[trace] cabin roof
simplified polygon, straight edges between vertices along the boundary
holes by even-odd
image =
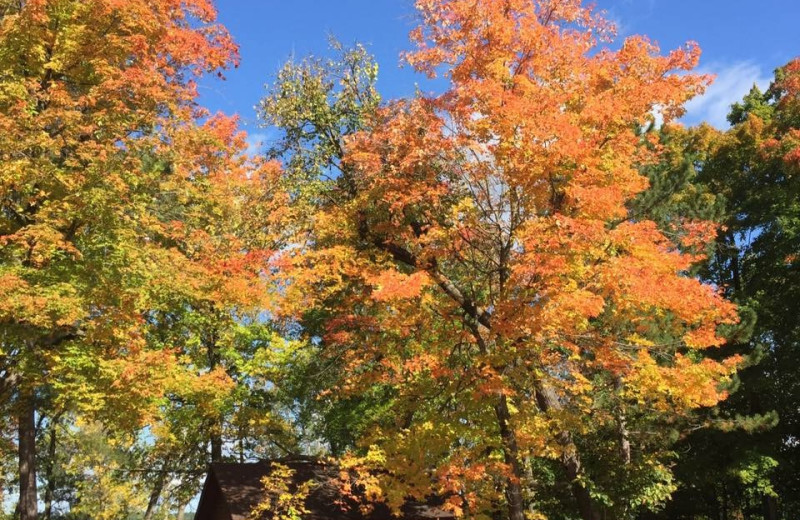
[[[251,520],[251,512],[266,496],[261,480],[272,472],[273,460],[255,463],[215,463],[211,465],[201,496],[195,520]],[[309,513],[302,520],[385,520],[396,519],[385,504],[376,503],[369,515],[363,515],[354,500],[344,499],[334,481],[339,474],[338,465],[310,457],[274,460],[294,471],[290,489],[309,481],[315,482],[304,504]],[[427,503],[409,501],[403,506],[401,520],[416,520],[453,519],[453,514],[440,508],[441,500],[434,499]],[[261,520],[271,520],[267,515]]]

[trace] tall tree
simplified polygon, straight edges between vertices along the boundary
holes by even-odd
[[[229,378],[220,370],[203,371],[189,379],[179,345],[151,342],[148,329],[158,326],[162,310],[200,299],[221,300],[220,309],[232,302],[217,282],[241,267],[241,248],[216,223],[228,219],[236,211],[235,186],[249,180],[243,137],[232,118],[210,115],[196,104],[196,76],[235,64],[238,52],[224,28],[214,23],[215,12],[209,0],[32,0],[0,2],[0,156],[0,324],[0,406],[17,417],[21,520],[34,520],[37,512],[35,453],[36,408],[46,387],[58,409],[80,409],[83,415],[128,429],[140,426],[158,414],[164,394],[186,390],[213,393]]]
[[[800,249],[800,185],[797,174],[800,151],[800,61],[794,60],[777,71],[775,79],[765,93],[754,87],[742,101],[733,105],[728,119],[733,126],[725,132],[704,130],[711,137],[692,149],[702,151],[703,160],[696,163],[698,170],[695,186],[721,195],[725,202],[720,220],[724,226],[704,274],[738,302],[749,306],[756,317],[751,336],[727,348],[749,353],[753,362],[740,374],[739,389],[714,417],[720,428],[692,435],[682,447],[689,455],[678,467],[678,475],[684,484],[667,511],[667,515],[715,515],[725,518],[758,515],[768,519],[789,518],[797,511],[800,482],[797,477],[800,458],[796,440],[800,419],[796,404],[799,398],[800,380],[796,375],[800,338],[796,317],[796,302],[800,292],[800,277],[797,260]]]
[[[280,129],[282,136],[265,152],[268,158],[282,160],[283,166],[278,181],[286,198],[253,200],[251,212],[262,212],[261,220],[281,232],[273,238],[284,247],[290,247],[295,237],[312,232],[305,228],[312,222],[304,217],[313,214],[321,204],[340,204],[348,195],[341,184],[346,166],[343,162],[346,139],[368,127],[380,104],[380,96],[377,90],[378,64],[363,45],[347,47],[332,39],[329,58],[310,57],[297,61],[293,59],[283,66],[259,107],[259,117],[265,126]],[[295,405],[292,413],[297,419],[302,439],[307,443],[322,442],[330,453],[339,456],[353,446],[356,437],[382,409],[386,394],[380,390],[352,395],[345,399],[332,399],[331,391],[343,366],[340,359],[324,355],[325,344],[314,339],[322,336],[331,313],[323,307],[310,307],[300,318],[304,335],[310,339],[285,360],[284,378],[279,388],[285,399]],[[291,316],[284,330],[287,336],[297,335],[296,316]]]
[[[325,85],[325,79],[280,80],[264,107],[292,143],[314,153],[331,142],[328,165],[338,168],[334,175],[316,165],[295,178],[288,195],[273,201],[288,219],[282,231],[294,233],[277,264],[289,281],[281,286],[284,314],[315,324],[310,330],[326,358],[342,367],[334,392],[346,396],[378,391],[390,413],[380,414],[360,438],[362,463],[382,466],[377,476],[391,505],[398,507],[408,495],[421,498],[432,491],[449,497],[448,508],[479,518],[503,509],[507,518],[572,517],[571,510],[585,519],[632,517],[638,508],[660,506],[674,487],[660,439],[654,441],[654,430],[662,426],[685,427],[694,409],[718,404],[740,358],[714,359],[703,352],[724,342],[717,327],[736,322],[734,307],[688,272],[703,256],[702,245],[714,237],[714,225],[694,218],[679,222],[666,234],[652,221],[633,215],[626,203],[648,186],[638,167],[656,160],[664,150],[641,132],[659,110],[669,119],[680,114],[682,104],[705,87],[707,79],[689,73],[699,53],[693,44],[664,56],[644,37],[628,37],[616,51],[604,46],[614,31],[609,23],[577,1],[483,0],[421,0],[416,3],[423,23],[412,35],[419,47],[406,60],[430,76],[443,71],[451,83],[444,95],[391,103],[360,124],[366,131],[344,137],[340,117],[320,126],[340,98],[322,87],[311,114],[296,110],[284,118],[281,89]],[[539,494],[549,478],[572,495],[555,508]]]

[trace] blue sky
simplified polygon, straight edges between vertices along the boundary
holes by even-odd
[[[380,64],[379,87],[385,99],[413,94],[417,82],[425,88],[425,79],[407,68],[399,68],[399,53],[410,48],[407,36],[414,24],[413,0],[216,0],[221,22],[226,25],[240,46],[242,62],[239,68],[226,72],[227,80],[205,79],[201,85],[201,103],[213,110],[239,114],[254,143],[269,140],[270,129],[259,128],[253,107],[265,93],[264,85],[272,80],[282,64],[293,55],[299,57],[309,54],[326,55],[328,36],[333,35],[345,43],[361,42],[368,45]],[[755,82],[764,87],[768,84],[774,69],[800,54],[800,34],[796,25],[800,19],[800,0],[627,0],[596,0],[598,7],[617,23],[620,37],[633,34],[644,34],[658,42],[665,52],[690,40],[697,41],[703,50],[700,71],[716,74],[718,79],[705,95],[691,103],[685,120],[689,125],[704,120],[723,128],[729,105],[743,96]]]
[[[242,61],[240,68],[226,72],[227,81],[204,80],[201,85],[201,102],[213,110],[239,114],[253,142],[270,139],[270,130],[258,127],[253,107],[264,94],[264,85],[272,79],[280,67],[290,56],[323,55],[327,52],[327,37],[332,34],[345,43],[360,42],[367,44],[380,64],[379,87],[385,98],[393,98],[413,93],[416,82],[426,88],[424,78],[399,65],[399,52],[411,48],[406,36],[415,23],[413,0],[217,0],[220,19],[228,28],[240,46]],[[800,17],[800,0],[614,0],[596,0],[596,5],[618,24],[620,36],[643,33],[658,42],[665,52],[691,39],[700,43],[703,53],[699,70],[716,74],[718,79],[705,95],[690,103],[686,123],[694,123],[704,120],[724,128],[728,106],[747,92],[754,82],[766,87],[774,69],[800,54],[800,33],[796,27]]]

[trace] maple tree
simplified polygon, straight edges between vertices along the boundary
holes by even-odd
[[[613,24],[578,0],[416,0],[420,22],[404,60],[421,73],[445,78],[445,92],[383,103],[377,89],[378,66],[364,47],[333,44],[334,57],[288,62],[259,108],[264,124],[284,131],[262,159],[250,156],[235,118],[210,114],[196,104],[198,77],[237,64],[237,50],[208,0],[0,0],[0,410],[0,481],[20,480],[19,518],[37,517],[37,482],[44,484],[44,516],[51,519],[65,503],[73,514],[103,517],[184,513],[208,462],[329,450],[360,482],[363,496],[395,506],[436,493],[456,514],[472,518],[632,518],[678,497],[664,515],[717,511],[721,499],[731,516],[752,512],[763,502],[766,518],[791,509],[796,484],[796,342],[797,259],[798,63],[787,64],[766,93],[755,89],[731,111],[731,131],[673,126],[685,101],[702,92],[711,78],[692,73],[700,51],[692,43],[665,55],[643,36],[616,41]],[[277,475],[267,486],[276,494],[264,509],[292,517],[303,514]],[[678,459],[679,449],[705,456]],[[743,389],[717,408],[739,384]]]
[[[4,330],[0,346],[0,407],[17,418],[21,520],[36,518],[37,506],[35,459],[36,406],[47,404],[57,410],[129,432],[159,419],[170,396],[184,396],[213,407],[230,388],[230,377],[220,368],[193,365],[191,346],[159,333],[170,321],[203,312],[223,323],[205,324],[205,334],[233,325],[235,317],[253,309],[261,297],[258,251],[244,248],[240,238],[244,225],[239,201],[267,166],[244,155],[246,144],[235,118],[210,114],[196,104],[196,77],[237,64],[237,49],[225,29],[214,22],[216,13],[209,0],[33,0],[0,3],[0,60],[4,71],[0,86],[0,320]]]
[[[64,440],[72,456],[66,463],[66,471],[75,476],[75,503],[69,512],[85,517],[109,520],[128,517],[131,513],[143,509],[146,498],[146,492],[136,480],[130,478],[125,469],[133,457],[130,443],[117,439],[110,439],[99,423],[75,424]]]
[[[384,467],[378,478],[389,503],[398,507],[407,496],[421,498],[432,492],[450,497],[450,509],[477,518],[503,507],[512,520],[540,517],[549,506],[539,492],[550,476],[572,490],[565,503],[586,519],[628,516],[663,503],[674,488],[663,440],[653,440],[652,429],[667,425],[680,429],[695,409],[713,406],[723,399],[740,357],[717,359],[703,352],[724,342],[719,326],[736,324],[735,306],[690,273],[717,232],[714,224],[697,218],[676,219],[666,230],[634,213],[629,203],[649,185],[639,170],[665,153],[656,136],[641,131],[660,113],[668,121],[681,114],[683,103],[703,90],[709,78],[690,73],[700,53],[693,43],[663,56],[646,37],[630,37],[612,49],[613,26],[579,1],[481,0],[421,0],[416,3],[423,24],[411,34],[418,48],[405,56],[408,63],[428,75],[445,74],[451,85],[445,93],[392,103],[379,108],[351,92],[369,86],[355,68],[338,83],[311,73],[281,77],[263,106],[267,121],[285,129],[287,165],[313,157],[303,176],[293,175],[287,195],[272,202],[285,218],[286,249],[274,261],[284,277],[281,313],[309,323],[322,352],[342,373],[333,392],[346,396],[380,391],[390,413],[380,414],[360,438],[362,464]],[[285,89],[314,101],[311,112],[282,94]],[[348,94],[356,103],[337,111]]]
[[[141,454],[135,465],[150,492],[148,504],[145,510],[145,520],[151,518],[170,501],[176,501],[179,509],[184,508],[194,496],[208,469],[208,462],[239,461],[270,458],[299,451],[293,425],[285,411],[285,403],[276,387],[284,378],[282,357],[297,347],[277,336],[267,324],[251,322],[252,317],[238,317],[239,323],[233,323],[234,316],[209,318],[208,314],[201,311],[188,318],[175,319],[168,330],[158,330],[165,344],[180,345],[198,371],[217,369],[227,374],[226,385],[213,397],[207,392],[191,392],[189,383],[184,389],[169,396],[158,417],[149,428],[147,442],[138,443]],[[215,335],[213,345],[208,343],[209,331]]]

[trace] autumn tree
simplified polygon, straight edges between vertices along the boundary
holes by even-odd
[[[284,358],[292,356],[299,344],[279,338],[268,323],[252,321],[252,316],[232,315],[224,320],[218,314],[210,326],[207,313],[190,311],[191,318],[185,315],[174,321],[167,336],[160,338],[166,344],[183,345],[184,356],[191,358],[190,365],[200,372],[216,368],[226,374],[225,384],[216,395],[191,390],[191,382],[186,382],[185,388],[167,395],[157,418],[150,427],[145,441],[139,443],[140,457],[133,466],[142,472],[131,476],[146,481],[149,495],[144,520],[152,519],[159,509],[172,500],[179,509],[184,508],[197,493],[211,462],[234,461],[242,462],[294,454],[300,451],[287,403],[278,389],[287,376]],[[202,340],[208,337],[205,331],[214,331],[213,360],[207,358],[209,345]],[[170,482],[180,482],[170,488]]]
[[[742,100],[731,107],[728,131],[718,131],[705,128],[691,131],[706,137],[688,147],[690,153],[703,159],[696,162],[695,189],[716,193],[724,203],[718,216],[725,229],[718,237],[703,276],[723,288],[728,297],[750,308],[755,318],[751,335],[724,347],[749,355],[750,363],[739,375],[738,391],[714,414],[715,428],[694,433],[680,448],[689,454],[678,466],[676,473],[684,484],[664,515],[719,515],[730,517],[760,515],[768,519],[789,518],[797,508],[799,452],[793,439],[800,423],[796,404],[800,385],[795,368],[798,357],[798,333],[794,309],[800,289],[796,257],[800,248],[798,220],[798,129],[800,125],[800,64],[795,60],[777,70],[774,80],[766,92],[754,87]]]
[[[663,56],[647,38],[631,37],[612,48],[613,27],[599,14],[575,1],[485,0],[419,0],[420,25],[411,36],[418,46],[405,60],[427,75],[444,74],[451,84],[446,92],[376,107],[360,96],[342,112],[338,101],[367,74],[345,74],[338,84],[307,69],[287,69],[263,104],[268,121],[284,129],[291,187],[271,204],[285,216],[286,247],[274,262],[284,277],[281,312],[306,324],[324,356],[339,369],[334,394],[345,397],[379,392],[385,410],[361,433],[354,463],[383,468],[377,479],[389,503],[397,508],[407,496],[421,498],[433,492],[448,497],[448,508],[471,517],[487,517],[502,509],[510,520],[541,517],[598,519],[607,514],[620,519],[663,504],[675,486],[669,470],[669,444],[657,431],[667,425],[680,433],[696,409],[713,406],[727,396],[726,386],[740,359],[705,355],[724,341],[718,327],[736,323],[735,307],[690,273],[715,235],[715,225],[698,218],[679,219],[667,230],[635,213],[629,203],[649,185],[639,169],[666,153],[656,137],[642,133],[659,111],[668,121],[681,114],[684,102],[703,90],[709,79],[690,73],[700,53],[692,43]],[[541,492],[548,483],[572,496],[547,497]],[[313,100],[308,111],[288,93]],[[356,127],[346,125],[352,114],[359,116]],[[302,163],[309,155],[322,162]]]
[[[321,204],[340,204],[348,195],[339,185],[345,167],[343,163],[346,138],[367,128],[381,102],[377,87],[378,65],[365,47],[359,44],[348,47],[331,38],[328,57],[309,56],[300,60],[292,59],[280,69],[266,97],[260,102],[258,114],[264,126],[281,129],[282,135],[265,150],[268,158],[282,160],[283,167],[279,181],[284,198],[251,199],[253,213],[262,212],[262,222],[278,231],[271,233],[276,244],[289,249],[296,237],[310,234],[311,216]],[[330,453],[340,456],[354,446],[355,439],[385,407],[386,393],[378,388],[341,398],[331,398],[330,389],[335,385],[343,366],[339,357],[324,355],[325,345],[314,339],[323,336],[332,312],[322,306],[310,306],[300,315],[289,316],[282,329],[287,337],[295,335],[309,339],[290,356],[284,358],[283,379],[279,389],[288,401],[295,403],[291,414],[297,418],[301,436],[306,443],[323,442]],[[299,335],[295,323],[299,317],[303,330]]]
[[[196,77],[237,63],[237,49],[224,28],[214,23],[216,14],[209,0],[89,0],[32,0],[0,3],[0,156],[0,324],[0,407],[17,418],[20,492],[19,513],[22,520],[36,519],[37,501],[35,458],[36,409],[47,392],[53,408],[129,432],[154,421],[164,410],[164,397],[187,395],[202,403],[217,403],[230,387],[230,377],[220,368],[193,365],[188,345],[159,340],[157,329],[166,328],[168,319],[202,308],[228,326],[237,312],[253,307],[258,280],[258,253],[242,246],[238,236],[240,195],[259,170],[244,154],[245,142],[234,118],[209,114],[196,104]]]

